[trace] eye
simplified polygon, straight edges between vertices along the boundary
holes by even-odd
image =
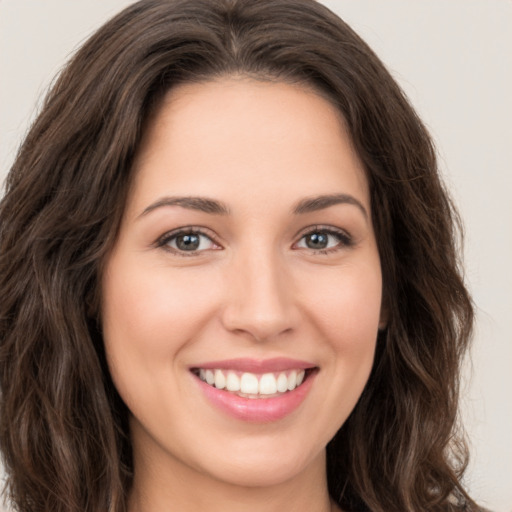
[[[189,229],[171,232],[166,234],[158,240],[157,245],[167,250],[184,255],[192,255],[206,250],[217,249],[221,248],[212,240],[212,238],[199,230],[195,229]]]
[[[302,236],[296,246],[296,248],[305,249],[310,249],[316,251],[329,251],[352,245],[352,241],[349,235],[342,231],[335,230],[334,228],[315,228]]]

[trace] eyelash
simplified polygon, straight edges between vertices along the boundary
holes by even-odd
[[[336,252],[344,248],[348,248],[354,245],[354,241],[349,233],[343,230],[331,226],[327,227],[319,225],[307,228],[300,237],[299,241],[295,245],[300,242],[308,236],[315,234],[325,234],[336,238],[338,242],[335,246],[323,249],[318,249],[304,248],[313,251],[314,254],[319,254],[324,255]]]
[[[212,244],[219,246],[215,240],[211,233],[199,227],[191,226],[190,227],[182,228],[166,233],[157,240],[155,244],[156,248],[161,248],[176,255],[186,257],[192,257],[200,255],[205,249],[201,250],[187,251],[176,248],[170,247],[169,244],[180,236],[193,235],[208,238]],[[314,249],[306,247],[298,249],[305,249],[311,251],[315,254],[329,254],[354,245],[353,239],[346,231],[332,227],[312,226],[302,233],[298,241],[293,245],[295,246],[307,237],[316,234],[322,234],[336,238],[338,242],[335,246],[322,249]]]
[[[211,233],[201,228],[193,226],[190,226],[171,231],[166,233],[157,240],[155,244],[157,248],[161,248],[178,256],[189,257],[197,256],[204,251],[186,251],[175,248],[169,246],[169,244],[179,236],[194,235],[208,238],[212,244],[217,245]]]

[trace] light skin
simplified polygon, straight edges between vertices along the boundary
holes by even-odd
[[[370,196],[364,172],[336,109],[319,95],[302,86],[232,77],[198,84],[185,84],[169,92],[147,127],[135,164],[135,176],[117,242],[108,260],[103,279],[102,321],[107,359],[115,385],[131,412],[130,424],[135,473],[130,500],[130,512],[189,511],[238,512],[325,511],[338,510],[328,497],[325,467],[325,447],[353,409],[367,381],[372,366],[377,333],[384,320],[381,314],[382,280],[379,256],[371,221]],[[211,361],[245,358],[261,361],[280,356],[308,361],[316,367],[309,391],[296,410],[275,421],[245,421],[225,413],[200,392],[202,384],[190,369]]]

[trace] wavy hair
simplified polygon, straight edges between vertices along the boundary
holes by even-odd
[[[439,176],[435,151],[429,134],[402,92],[375,54],[344,22],[322,5],[310,0],[144,0],[129,7],[98,30],[73,57],[51,89],[20,150],[7,179],[5,195],[0,206],[0,447],[8,476],[7,493],[20,512],[124,512],[133,469],[126,408],[116,392],[107,369],[98,314],[102,267],[116,239],[132,175],[132,164],[149,114],[168,90],[180,83],[205,81],[233,74],[311,86],[340,109],[369,181],[374,225],[383,270],[384,302],[389,318],[387,329],[380,333],[371,377],[355,409],[327,447],[327,470],[330,495],[344,510],[381,512],[470,510],[475,506],[460,484],[467,456],[457,425],[459,367],[470,338],[474,314],[458,260],[461,224]]]

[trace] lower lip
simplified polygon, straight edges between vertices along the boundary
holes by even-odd
[[[260,398],[252,399],[241,397],[233,393],[213,387],[196,377],[196,379],[207,399],[215,406],[225,413],[237,419],[249,422],[256,422],[263,423],[277,421],[289,415],[299,407],[306,397],[311,388],[317,372],[312,372],[304,381],[300,386],[279,396],[268,398]]]

